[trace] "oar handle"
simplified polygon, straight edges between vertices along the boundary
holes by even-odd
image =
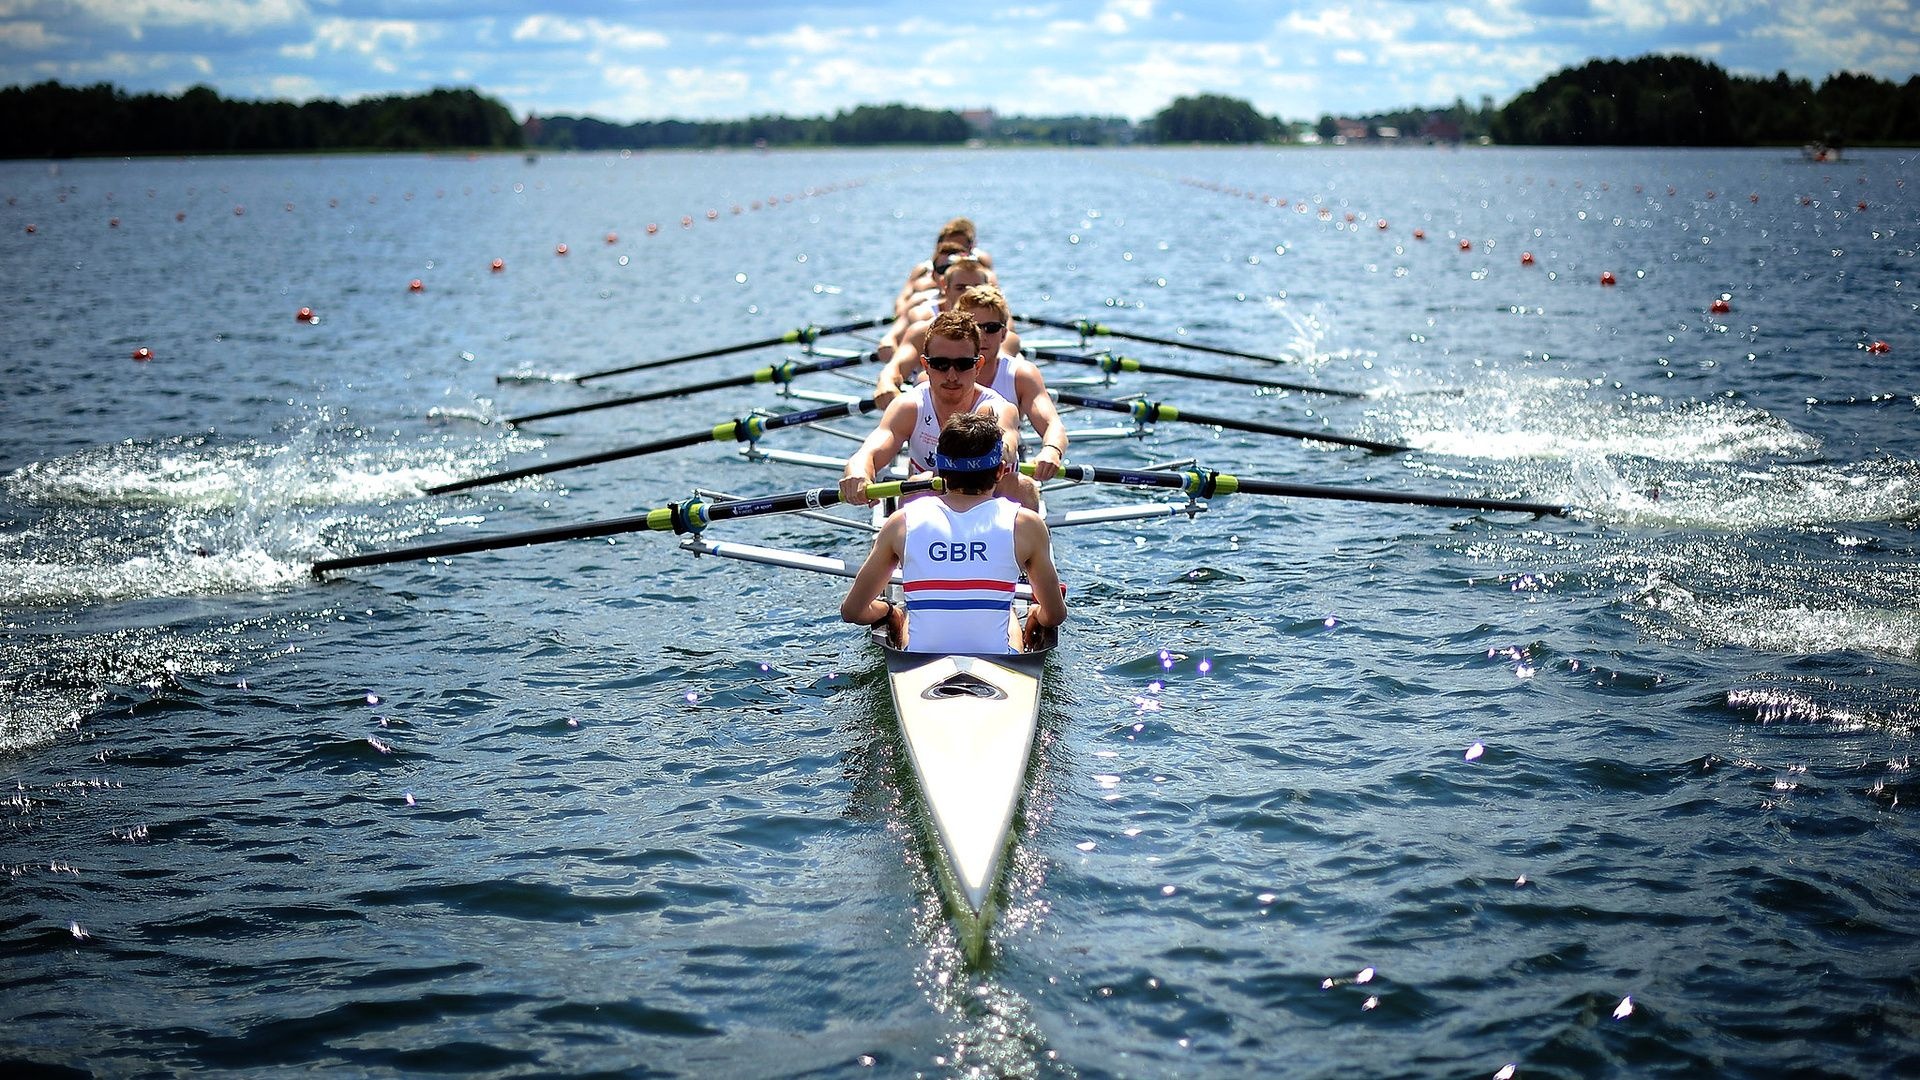
[[[811,343],[821,337],[871,328],[892,319],[883,317],[851,323],[836,327],[807,326],[788,331],[775,337],[655,360],[650,360],[575,376],[573,381],[579,383],[610,376],[700,360],[784,344]]]

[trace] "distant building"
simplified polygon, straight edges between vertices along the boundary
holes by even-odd
[[[1397,127],[1389,126],[1381,126],[1375,129],[1375,135],[1379,140],[1386,141],[1394,141],[1400,139],[1400,132]]]
[[[1335,126],[1335,143],[1342,143],[1368,140],[1370,133],[1367,122],[1345,118],[1336,118],[1334,122]]]
[[[1429,115],[1420,128],[1419,137],[1430,143],[1441,143],[1458,144],[1463,141],[1463,129],[1459,123],[1438,112]]]
[[[992,135],[996,122],[996,113],[991,109],[970,109],[960,111],[960,116],[969,126],[976,136],[984,137]]]
[[[522,125],[522,135],[524,145],[532,146],[538,145],[543,128],[543,123],[537,115],[529,112]]]

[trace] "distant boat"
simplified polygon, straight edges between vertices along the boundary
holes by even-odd
[[[534,152],[527,152],[524,159],[527,164],[537,164],[539,157],[538,153]]]
[[[1801,149],[1803,158],[1809,162],[1826,164],[1840,161],[1842,156],[1842,151],[1840,147],[1817,141],[1804,144]]]

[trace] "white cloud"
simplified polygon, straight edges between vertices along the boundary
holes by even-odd
[[[39,50],[65,44],[68,39],[48,32],[43,22],[20,22],[0,23],[0,45],[26,51]]]
[[[267,27],[293,25],[310,18],[311,14],[304,0],[69,0],[72,6],[98,22],[126,30],[137,41],[147,26],[197,27],[209,32],[248,32]]]
[[[575,44],[590,42],[603,49],[639,50],[664,48],[670,43],[665,35],[651,30],[636,29],[628,25],[592,18],[581,20],[546,14],[537,14],[522,19],[511,32],[511,40],[550,44]]]
[[[314,42],[334,52],[355,52],[371,57],[390,44],[409,51],[417,49],[425,35],[419,23],[402,20],[368,20],[335,18],[323,21],[314,28]]]
[[[544,14],[527,16],[511,32],[512,40],[556,44],[576,43],[587,39],[587,32],[583,25],[575,21]]]

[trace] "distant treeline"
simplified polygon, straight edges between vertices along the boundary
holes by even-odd
[[[1510,144],[1687,146],[1727,146],[1823,142],[1832,146],[1868,144],[1920,145],[1920,75],[1900,85],[1863,75],[1838,72],[1815,89],[1806,79],[1789,79],[1783,72],[1769,79],[1732,76],[1714,64],[1687,57],[1649,56],[1625,61],[1592,61],[1579,68],[1560,71],[1517,97],[1495,116],[1491,132],[1497,141]]]
[[[228,100],[209,88],[199,85],[176,97],[126,93],[106,84],[76,88],[50,82],[0,89],[0,114],[8,118],[0,128],[0,157],[47,157],[244,152],[283,152],[370,149],[501,148],[521,145],[521,127],[503,105],[470,89],[439,89],[421,95],[374,98],[346,104],[322,99],[304,104]]]
[[[622,125],[596,119],[565,116],[541,117],[528,122],[528,145],[559,150],[585,150],[774,146],[866,146],[892,144],[951,144],[963,142],[974,133],[958,113],[895,105],[863,106],[828,117],[808,118],[769,116],[730,121],[646,121]]]
[[[472,89],[445,89],[345,103],[323,100],[302,104],[229,100],[201,85],[176,97],[126,93],[107,84],[79,88],[48,83],[0,89],[0,157],[395,149],[522,148],[581,150],[778,146],[953,145],[977,138],[999,143],[1106,145],[1138,142],[1247,144],[1294,141],[1314,126],[1262,115],[1247,101],[1213,94],[1178,98],[1144,124],[1115,117],[1008,118],[900,105],[862,106],[820,118],[767,116],[725,121],[645,121],[623,125],[588,117],[532,117],[518,124],[503,104]],[[1488,138],[1506,144],[1700,146],[1820,143],[1920,145],[1920,75],[1898,85],[1866,75],[1836,73],[1816,88],[1805,79],[1733,77],[1715,64],[1679,56],[1647,56],[1629,60],[1598,60],[1557,72],[1497,111],[1486,97],[1476,110],[1458,99],[1450,108],[1401,110],[1359,118],[1320,117],[1320,138],[1372,139],[1393,128],[1403,138],[1454,141]]]

